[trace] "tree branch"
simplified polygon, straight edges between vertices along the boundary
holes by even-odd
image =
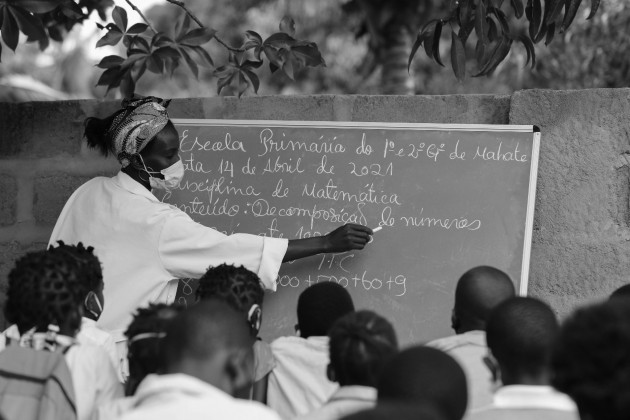
[[[127,4],[135,11],[137,12],[148,26],[150,30],[154,33],[157,33],[148,20],[144,15],[130,0],[126,0]]]
[[[188,9],[183,1],[173,0],[166,0],[167,2],[182,8],[191,19],[196,22],[199,27],[203,28],[206,26]],[[229,45],[215,34],[214,39],[230,51],[235,52],[243,52],[246,50],[242,48],[236,48]]]

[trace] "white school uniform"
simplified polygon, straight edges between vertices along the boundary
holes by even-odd
[[[225,263],[241,265],[258,274],[267,289],[275,290],[275,281],[288,245],[288,240],[245,234],[234,234],[229,236],[195,222],[185,213],[174,206],[160,202],[150,191],[122,171],[112,178],[96,177],[78,188],[68,200],[58,219],[48,244],[55,244],[59,239],[71,245],[80,241],[95,248],[95,253],[102,263],[105,288],[104,293],[106,304],[98,323],[99,327],[111,333],[117,343],[120,357],[126,356],[124,331],[131,320],[133,311],[152,302],[172,303],[175,297],[178,278],[197,278],[204,274],[209,267]]]
[[[366,410],[373,408],[376,404],[377,394],[377,390],[372,387],[353,385],[340,387],[330,398],[324,405],[303,417],[299,417],[299,420],[339,420],[347,416]]]
[[[330,381],[327,377],[327,367],[329,363],[329,338],[325,336],[314,336],[306,339],[294,336],[276,338],[270,345],[277,365],[270,374],[268,382],[267,403],[274,410],[285,420],[293,419],[306,414],[322,406],[338,388],[338,384]]]
[[[278,415],[262,404],[254,401],[237,399],[209,384],[191,376],[183,374],[170,374],[166,375],[150,375],[145,378],[140,385],[133,400],[133,405],[127,413],[120,418],[120,420],[173,420],[177,419],[196,420],[279,420]]]
[[[97,327],[96,321],[85,317],[82,318],[81,328],[77,336],[77,340],[81,343],[86,343],[96,345],[105,351],[112,362],[112,364],[116,370],[120,381],[123,382],[121,367],[122,364],[118,357],[115,342],[111,334]]]

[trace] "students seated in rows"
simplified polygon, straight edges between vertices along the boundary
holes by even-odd
[[[107,353],[100,347],[84,341],[76,341],[75,336],[81,325],[84,301],[88,291],[85,278],[92,274],[85,265],[68,252],[59,252],[54,250],[29,253],[17,261],[15,266],[9,274],[9,281],[5,311],[7,321],[16,325],[16,330],[19,337],[8,337],[7,345],[36,346],[41,336],[49,339],[49,348],[64,352],[66,361],[70,372],[76,400],[76,411],[78,420],[86,420],[91,418],[97,406],[123,396],[122,388],[115,369]],[[45,333],[59,329],[57,335]]]
[[[447,420],[461,420],[466,412],[468,391],[464,372],[454,358],[439,350],[430,347],[416,346],[402,351],[384,366],[378,385],[378,398],[377,407],[386,404],[427,404],[435,409]]]
[[[555,315],[549,306],[542,302],[533,298],[517,297],[504,302],[493,311],[487,325],[486,333],[489,355],[486,360],[493,375],[494,384],[499,387],[493,396],[493,404],[470,414],[470,420],[498,420],[502,419],[531,420],[555,419],[560,420],[579,420],[576,404],[567,395],[554,390],[550,384],[552,373],[550,367],[552,350],[559,331],[559,326]]]
[[[252,386],[253,343],[249,327],[243,320],[243,315],[222,301],[208,300],[199,303],[178,315],[168,328],[162,346],[165,368],[163,375],[148,375],[137,389],[135,407],[120,419],[127,420],[169,420],[180,419],[195,420],[199,419],[230,420],[278,420],[278,416],[268,408],[258,402],[239,399],[233,397],[237,390]]]
[[[222,300],[229,304],[235,309],[242,313],[251,329],[252,337],[256,338],[261,327],[264,290],[259,277],[254,273],[241,266],[237,267],[232,265],[223,264],[210,268],[199,280],[199,285],[196,292],[197,301],[201,301],[212,298]],[[269,344],[257,338],[254,343],[254,384],[253,391],[249,389],[240,391],[239,396],[246,398],[253,397],[256,401],[266,402],[267,386],[268,375],[276,365]]]
[[[81,342],[91,343],[100,347],[106,351],[112,361],[113,366],[116,368],[120,381],[124,382],[121,365],[124,363],[118,359],[118,354],[113,336],[109,333],[99,328],[96,324],[102,313],[105,305],[104,294],[104,285],[101,264],[94,252],[93,246],[85,248],[81,242],[74,246],[65,244],[60,240],[57,247],[51,247],[49,251],[56,252],[66,252],[71,258],[75,258],[78,263],[84,264],[85,271],[83,276],[88,292],[83,302],[83,314],[80,331],[77,335],[77,339]]]
[[[629,418],[630,408],[630,359],[629,355],[630,343],[630,306],[625,299],[612,301],[578,310],[562,325],[552,360],[554,375],[552,382],[556,388],[572,397],[576,403],[582,420],[625,420]]]
[[[350,295],[340,284],[329,282],[314,284],[299,295],[297,306],[297,315],[298,323],[296,327],[297,336],[280,337],[271,343],[272,351],[277,365],[269,376],[267,399],[268,405],[280,414],[283,419],[292,419],[300,415],[304,415],[321,406],[337,389],[338,385],[328,379],[326,373],[329,362],[329,339],[327,335],[334,322],[343,316],[354,311],[354,305]]]
[[[337,420],[347,415],[371,408],[376,404],[376,385],[384,364],[395,355],[398,349],[396,334],[391,324],[384,318],[371,311],[359,311],[346,315],[335,322],[328,335],[330,340],[329,345],[330,362],[327,372],[329,380],[339,383],[340,387],[323,406],[304,416],[302,420]]]
[[[483,362],[483,358],[487,355],[486,336],[485,332],[487,320],[491,312],[498,304],[515,295],[514,286],[507,274],[495,268],[486,266],[479,266],[468,271],[462,275],[456,286],[454,307],[451,322],[456,335],[432,341],[428,345],[446,352],[457,360],[464,369],[468,381],[469,399],[469,411],[492,404],[491,376],[489,371]]]

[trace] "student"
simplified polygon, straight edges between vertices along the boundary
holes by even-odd
[[[552,359],[552,368],[554,375],[552,382],[557,389],[569,395],[576,403],[582,420],[627,420],[630,412],[630,359],[629,355],[630,343],[630,306],[625,298],[579,309],[562,325]]]
[[[88,291],[85,285],[85,266],[77,263],[76,259],[65,252],[41,251],[27,254],[18,260],[10,273],[5,311],[6,320],[16,325],[21,344],[29,346],[29,331],[35,331],[36,335],[48,331],[50,325],[55,325],[60,330],[55,339],[57,345],[68,347],[65,357],[72,379],[76,401],[77,419],[86,420],[91,418],[96,407],[101,404],[122,396],[122,386],[107,354],[99,347],[89,343],[75,341],[75,335],[81,324],[83,303]]]
[[[371,408],[376,404],[376,392],[377,381],[385,363],[396,354],[398,348],[396,334],[391,324],[384,318],[371,311],[360,311],[343,316],[335,323],[329,332],[330,363],[327,371],[328,377],[331,381],[339,383],[340,387],[328,400],[325,404],[302,418],[304,420],[337,420],[350,414]]]
[[[555,315],[549,306],[536,299],[517,296],[502,303],[492,312],[487,325],[486,336],[489,352],[487,362],[493,375],[494,383],[501,387],[495,392],[492,405],[474,412],[470,416],[470,420],[498,420],[503,419],[526,420],[579,420],[576,404],[568,396],[553,389],[550,384],[551,376],[550,361],[554,343],[557,337],[559,326]]]
[[[283,419],[292,419],[300,415],[304,415],[321,406],[337,389],[338,385],[328,379],[326,373],[329,362],[329,339],[327,335],[334,322],[343,316],[355,310],[350,294],[339,284],[331,282],[322,282],[308,288],[298,297],[297,310],[298,323],[295,328],[299,336],[281,337],[271,343],[272,351],[277,365],[269,376],[267,399],[269,406],[280,414]]]
[[[233,398],[236,391],[251,385],[253,357],[251,333],[241,314],[224,302],[207,299],[178,315],[169,326],[162,345],[165,371],[163,375],[148,375],[138,388],[135,407],[120,419],[127,420],[166,420],[183,419],[246,420],[257,419],[278,420],[278,416],[268,408],[257,402]]]
[[[104,286],[101,263],[95,255],[93,247],[85,247],[80,241],[76,246],[63,244],[63,241],[59,241],[58,246],[48,248],[52,252],[64,252],[77,261],[77,263],[84,264],[84,273],[83,280],[85,281],[88,292],[83,301],[83,314],[80,331],[77,335],[78,342],[89,343],[101,347],[109,356],[117,372],[120,381],[124,383],[123,371],[122,366],[123,362],[119,360],[114,340],[111,334],[97,327],[96,323],[99,319],[102,313],[105,303],[103,294]]]
[[[160,201],[151,191],[165,192],[177,187],[184,175],[184,166],[179,157],[179,135],[166,110],[169,101],[153,97],[124,100],[122,108],[104,119],[92,117],[85,121],[85,133],[89,147],[97,149],[105,156],[112,154],[120,163],[121,171],[112,178],[96,177],[78,188],[67,201],[56,223],[49,242],[54,245],[59,239],[71,244],[80,241],[93,245],[104,268],[105,300],[116,303],[106,307],[99,321],[99,326],[111,333],[116,341],[120,358],[125,358],[126,346],[123,332],[136,308],[159,302],[170,303],[174,302],[178,278],[197,278],[203,275],[209,265],[217,265],[225,262],[241,264],[255,272],[269,289],[275,290],[275,283],[281,263],[321,253],[340,252],[364,248],[373,230],[360,225],[350,224],[341,227],[324,236],[291,240],[247,234],[226,235],[195,222],[179,208]]]
[[[626,299],[630,298],[630,284],[627,284],[622,286],[617,289],[611,294],[609,299],[611,300],[620,299]]]
[[[125,332],[129,348],[128,357],[129,376],[126,383],[125,390],[126,398],[119,399],[99,407],[97,420],[116,420],[131,409],[136,401],[134,394],[142,381],[147,375],[163,372],[164,370],[160,349],[162,347],[168,326],[172,323],[176,316],[185,309],[182,305],[151,304],[147,307],[137,310],[131,323]]]
[[[341,420],[446,420],[446,417],[437,409],[432,405],[427,403],[405,404],[398,403],[392,404],[387,404],[383,403],[373,408],[346,416]]]
[[[451,324],[456,335],[432,341],[426,345],[443,350],[455,358],[464,369],[468,381],[469,399],[469,410],[479,409],[492,403],[491,375],[482,360],[487,354],[487,350],[485,332],[487,319],[492,310],[499,304],[515,295],[514,285],[507,274],[495,268],[487,266],[479,266],[468,271],[462,275],[456,286],[454,307],[451,320]]]
[[[381,376],[378,382],[378,398],[377,407],[383,404],[429,404],[435,407],[447,420],[461,420],[466,410],[467,400],[467,387],[465,373],[455,359],[440,350],[423,346],[416,346],[402,351],[384,366]]]
[[[199,285],[196,292],[196,297],[198,301],[209,299],[216,299],[223,300],[237,310],[242,313],[251,329],[252,337],[256,338],[259,332],[262,320],[262,310],[264,291],[259,276],[242,266],[238,267],[232,265],[223,264],[210,268],[199,280]],[[269,344],[259,338],[254,341],[254,385],[253,390],[242,390],[241,397],[248,398],[252,393],[252,398],[266,404],[267,385],[268,375],[275,366],[275,361]]]

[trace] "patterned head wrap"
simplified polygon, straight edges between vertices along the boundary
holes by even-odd
[[[169,120],[166,108],[171,101],[150,96],[142,98],[126,99],[122,102],[123,109],[114,119],[107,133],[111,140],[112,151],[121,164],[123,168],[128,166],[131,162],[132,157],[140,153],[153,137],[165,127]]]

